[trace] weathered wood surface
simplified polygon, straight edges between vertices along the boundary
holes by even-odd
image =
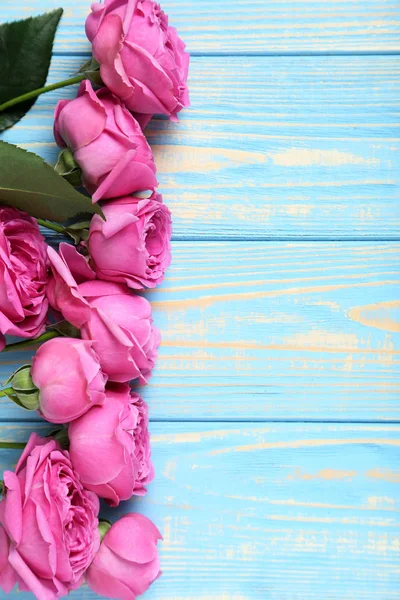
[[[399,90],[400,6],[397,0],[220,0],[163,0],[162,4],[193,53],[190,82],[192,109],[183,113],[179,125],[155,119],[146,130],[156,156],[161,191],[174,216],[173,264],[162,288],[148,294],[164,340],[155,376],[142,392],[151,407],[153,453],[157,474],[146,498],[125,504],[113,516],[132,510],[143,512],[155,520],[165,538],[160,550],[164,574],[145,598],[157,600],[395,600],[400,596],[399,540],[400,426],[383,422],[399,420],[400,259],[399,244]],[[66,10],[57,36],[49,83],[72,75],[90,52],[83,26],[90,2],[66,0],[7,0],[0,6],[0,22],[63,6]],[[52,116],[56,100],[74,95],[73,87],[41,97],[27,116],[1,137],[55,161],[57,152],[52,135]],[[49,431],[37,418],[0,399],[0,440],[26,440],[31,430]],[[29,358],[29,352],[0,356],[0,380]],[[19,452],[0,451],[0,471],[15,464]],[[95,600],[86,587],[71,596],[75,600]],[[27,594],[15,593],[10,597],[29,600]]]
[[[173,263],[163,285],[156,291],[146,293],[153,304],[155,322],[162,332],[163,342],[157,367],[149,386],[140,389],[150,404],[152,419],[284,419],[384,420],[400,418],[399,396],[400,310],[399,292],[400,274],[400,245],[391,243],[222,243],[176,242],[173,246]],[[2,356],[0,379],[5,379],[13,369],[27,361],[29,352]],[[0,407],[0,418],[26,419],[26,413],[3,398]]]
[[[396,57],[245,57],[216,58],[196,57],[192,60],[190,85],[192,108],[182,114],[180,123],[176,124],[161,120],[153,120],[146,131],[154,150],[161,190],[174,215],[174,239],[399,239],[400,223],[400,152],[399,148],[400,100],[400,63]],[[54,164],[58,151],[52,133],[54,105],[59,98],[73,97],[77,88],[66,88],[40,97],[36,105],[20,123],[2,135],[3,139],[40,154]],[[49,81],[59,81],[74,74],[86,58],[81,57],[54,57]]]
[[[175,25],[192,52],[212,53],[219,52],[232,54],[243,53],[261,53],[274,54],[352,52],[392,52],[400,50],[400,8],[397,0],[221,0],[163,0],[162,5],[169,16],[171,24]],[[63,6],[65,10],[63,21],[56,40],[55,51],[63,53],[89,51],[89,45],[84,32],[84,21],[90,9],[90,2],[69,0],[3,0],[1,11],[2,20],[11,20]]]
[[[400,469],[400,426],[376,425],[275,424],[256,426],[228,424],[159,423],[152,425],[153,453],[157,476],[146,498],[128,503],[110,514],[138,510],[153,518],[165,538],[160,548],[164,574],[145,597],[149,600],[386,600],[398,598],[400,576],[399,555]],[[32,427],[28,425],[2,424],[2,439],[26,439]],[[2,451],[0,455],[0,469],[11,467],[17,458],[18,452]],[[76,600],[96,598],[88,591],[81,590],[70,596]],[[26,600],[22,593],[14,596]]]

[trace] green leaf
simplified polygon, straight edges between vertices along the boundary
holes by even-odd
[[[35,17],[0,25],[0,104],[45,85],[51,58],[54,36],[64,9],[60,8],[51,12]],[[0,113],[0,131],[10,127],[22,118],[34,103],[36,99],[32,99],[9,108]]]
[[[57,174],[51,166],[46,163],[37,155],[26,151],[16,146],[0,141],[0,203],[4,203],[24,211],[38,218],[59,222],[63,222],[82,213],[97,213],[103,216],[100,206],[96,204],[92,204],[91,199],[76,191],[64,178]]]

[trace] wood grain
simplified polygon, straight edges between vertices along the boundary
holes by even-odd
[[[103,515],[116,519],[119,514],[135,510],[145,513],[157,523],[165,539],[161,546],[161,561],[164,574],[144,598],[158,600],[386,600],[398,598],[399,581],[400,523],[400,426],[370,425],[350,425],[270,424],[266,426],[238,426],[226,424],[152,424],[153,455],[157,476],[145,498],[128,503]],[[32,426],[28,424],[2,424],[2,439],[26,439]],[[19,452],[1,450],[0,469],[13,467]],[[79,590],[71,598],[89,600],[96,596],[87,590]],[[22,600],[29,597],[17,594]]]
[[[400,64],[396,57],[308,57],[294,58],[262,57],[198,58],[192,60],[190,85],[193,108],[183,114],[179,124],[154,119],[146,131],[154,150],[161,190],[174,214],[174,239],[398,239],[400,228],[400,167],[399,132]],[[1,139],[21,145],[54,163],[58,152],[52,134],[54,105],[58,99],[73,96],[76,90],[68,88],[40,97],[37,104],[19,124],[3,134]],[[75,73],[85,57],[57,58],[53,59],[50,80],[57,81]]]
[[[400,426],[383,422],[399,419],[400,327],[399,200],[399,96],[400,6],[397,0],[162,0],[162,4],[192,52],[190,83],[192,106],[177,125],[155,118],[146,131],[155,153],[161,191],[174,216],[173,264],[161,289],[146,294],[153,304],[155,322],[164,335],[160,358],[150,385],[140,391],[150,404],[153,453],[157,476],[147,496],[102,514],[112,518],[134,509],[151,517],[162,531],[161,561],[164,575],[144,597],[155,600],[395,600],[399,599]],[[63,5],[65,12],[56,40],[49,83],[73,75],[91,50],[83,31],[90,3],[67,0],[7,0],[1,4],[0,22],[35,14]],[[22,146],[54,162],[57,153],[52,134],[55,101],[75,95],[76,87],[42,96],[26,118],[0,138]],[[33,429],[45,435],[52,427],[0,398],[0,440],[26,440]],[[30,358],[31,352],[0,355],[0,381]],[[15,465],[19,452],[0,450],[0,472]],[[96,596],[85,587],[71,595],[72,600],[94,600]],[[32,596],[15,592],[9,597],[27,600]]]
[[[311,52],[392,52],[400,50],[400,8],[397,0],[279,0],[221,0],[217,2],[210,0],[163,0],[161,4],[170,17],[170,23],[176,27],[192,52],[252,53],[256,52],[284,54],[288,53]],[[84,31],[84,22],[90,8],[90,1],[78,2],[71,0],[21,0],[6,0],[1,7],[1,20],[10,20],[50,10],[62,5],[65,11],[61,27],[57,36],[55,48],[57,52],[80,52],[90,50]]]
[[[345,243],[222,243],[176,242],[173,246],[173,264],[163,285],[156,291],[146,293],[153,306],[155,322],[162,332],[163,342],[155,374],[142,394],[150,403],[152,418],[158,419],[309,420],[376,420],[399,419],[400,323],[399,285],[400,281],[399,244]],[[26,362],[30,354],[22,353],[2,355],[0,380],[7,378],[14,368]],[[2,398],[0,418],[25,419],[27,413]]]

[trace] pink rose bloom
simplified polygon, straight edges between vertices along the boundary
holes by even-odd
[[[93,342],[93,348],[99,358],[102,369],[110,381],[123,383],[139,377],[140,384],[146,384],[154,367],[161,338],[159,332],[153,325],[150,304],[145,298],[131,294],[124,285],[96,280],[77,284],[69,268],[82,267],[79,260],[85,260],[76,252],[70,257],[65,244],[60,244],[59,254],[49,247],[48,252],[53,272],[53,281],[49,283],[48,295],[50,303],[54,309],[60,311],[65,318],[76,327],[80,328],[82,338]]]
[[[40,232],[36,220],[27,214],[16,209],[0,206],[0,350],[5,346],[4,334],[14,335],[25,338],[34,338],[44,332],[48,306],[46,291],[49,273],[48,269],[47,246]]]
[[[103,597],[122,600],[132,600],[144,593],[157,578],[161,575],[157,544],[162,537],[155,525],[142,514],[131,513],[124,516],[114,523],[104,537],[101,544],[100,549],[88,570],[86,576],[87,583],[92,590]]]
[[[145,298],[130,293],[125,286],[108,282],[95,280],[84,283],[79,286],[79,291],[91,307],[90,319],[81,327],[81,334],[83,339],[92,340],[94,349],[98,354],[103,371],[107,374],[110,381],[123,383],[138,378],[142,385],[147,383],[156,362],[157,352],[161,339],[160,333],[153,325],[151,305]]]
[[[59,245],[59,253],[49,246],[47,251],[52,273],[47,290],[47,296],[51,307],[61,313],[59,319],[63,318],[79,329],[90,317],[90,306],[83,298],[78,289],[78,284],[95,278],[96,276],[93,270],[89,266],[84,256],[78,253],[75,247],[62,241]]]
[[[105,0],[104,4],[96,3],[92,4],[92,12],[88,17],[86,23],[86,34],[92,44],[93,56],[100,64],[100,74],[106,86],[125,103],[129,110],[149,115],[158,114],[165,114],[177,121],[177,113],[184,107],[190,106],[187,81],[190,54],[185,52],[185,45],[178,35],[176,29],[168,25],[168,18],[157,3],[150,0]]]
[[[170,211],[161,201],[161,195],[153,194],[152,198],[141,200],[130,197],[121,198],[104,204],[102,208],[106,218],[105,222],[98,214],[93,217],[91,223],[88,242],[91,259],[90,263],[99,278],[111,281],[125,283],[132,289],[140,290],[146,288],[153,288],[163,280],[165,272],[171,261],[170,242],[172,228]]]
[[[155,165],[152,152],[138,123],[117,97],[113,96],[105,87],[94,93],[90,80],[84,80],[80,86],[77,98],[72,100],[61,100],[57,105],[55,112],[54,134],[57,144],[61,147],[69,147],[82,171],[82,183],[92,195],[93,202],[103,199],[118,197],[145,190],[154,190],[157,185]]]
[[[92,342],[72,338],[60,337],[48,341],[40,346],[32,362],[31,374],[33,382],[40,392],[39,397],[40,403],[39,412],[43,418],[52,423],[67,423],[79,417],[88,411],[92,406],[103,404],[105,397],[105,390],[106,378],[101,369],[98,357],[92,347]]]
[[[128,384],[117,384],[106,390],[106,402],[101,406],[95,407],[80,418],[70,424],[68,432],[70,443],[70,454],[72,463],[84,486],[109,502],[113,506],[117,506],[121,500],[129,500],[133,494],[144,495],[147,491],[145,485],[151,482],[154,477],[154,469],[151,461],[150,438],[148,428],[148,406],[137,394],[131,392]]]
[[[43,439],[32,433],[14,472],[6,471],[3,476],[6,492],[0,505],[0,584],[6,594],[18,583],[20,590],[32,592],[38,600],[54,600],[67,594],[81,585],[83,576],[99,548],[100,541],[98,522],[99,501],[94,493],[85,489],[73,469],[68,452],[62,450],[56,441]]]

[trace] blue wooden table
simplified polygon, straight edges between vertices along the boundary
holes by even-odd
[[[123,504],[116,514],[137,509],[151,517],[164,534],[161,557],[164,574],[145,597],[154,600],[391,600],[400,598],[400,367],[400,229],[399,190],[400,6],[398,0],[164,0],[163,5],[192,52],[190,83],[192,105],[177,124],[155,119],[147,129],[159,172],[160,189],[174,216],[173,264],[164,285],[148,295],[164,339],[155,375],[143,393],[151,408],[153,453],[157,474],[147,497]],[[49,83],[72,75],[90,53],[83,26],[90,3],[80,0],[6,0],[1,3],[0,20],[16,19],[62,5],[66,10],[56,39]],[[52,133],[53,111],[56,100],[75,94],[73,88],[42,96],[28,115],[1,138],[31,150],[54,162],[57,152]],[[32,429],[47,433],[48,426],[0,399],[1,439],[25,440]],[[22,352],[1,358],[2,380],[30,357]],[[0,469],[13,467],[17,452],[0,451]],[[86,600],[95,596],[85,587],[71,597]]]

